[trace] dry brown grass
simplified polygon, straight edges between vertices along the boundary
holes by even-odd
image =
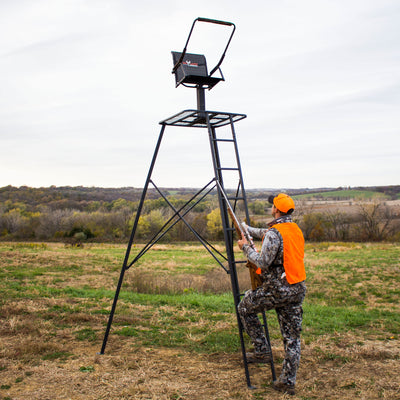
[[[0,400],[123,400],[210,400],[235,399],[240,400],[285,399],[290,398],[271,389],[271,373],[269,367],[260,365],[250,367],[252,382],[258,388],[252,391],[247,388],[240,353],[228,354],[221,352],[214,354],[204,354],[187,351],[185,347],[171,348],[141,345],[135,337],[111,334],[105,355],[96,355],[100,350],[107,316],[99,311],[110,306],[110,299],[98,300],[60,295],[56,297],[40,297],[35,291],[31,297],[3,299],[0,311]],[[386,335],[385,329],[375,332],[372,328],[366,337],[362,331],[336,333],[332,332],[304,341],[295,399],[320,399],[354,400],[400,399],[400,349],[398,337]],[[71,287],[78,288],[88,285],[92,288],[103,287],[114,289],[120,260],[109,255],[105,269],[101,270],[101,259],[106,257],[83,249],[58,256],[59,245],[50,245],[47,252],[21,254],[21,258],[15,256],[15,250],[3,257],[3,268],[7,269],[12,261],[22,271],[24,265],[29,265],[29,269],[53,267],[52,273],[28,277],[34,282],[57,288]],[[179,313],[186,323],[199,328],[210,327],[212,313],[189,321],[195,311],[166,304],[158,306],[120,301],[113,326],[133,326],[140,330],[150,329],[144,322],[144,318],[156,321],[161,317],[173,313]],[[199,291],[219,290],[230,283],[224,270],[212,268],[202,275],[191,275],[180,271],[171,259],[168,272],[157,278],[160,292],[183,291],[188,288]],[[308,269],[314,273],[310,287],[310,293],[321,285],[327,298],[331,295],[328,286],[331,272],[324,275],[316,273],[322,265],[323,272],[333,260],[323,253],[315,257],[312,251],[307,256]],[[123,285],[125,290],[138,290],[138,280],[143,288],[153,286],[154,277],[146,273],[146,263],[139,268],[130,270]],[[358,288],[363,289],[366,284],[395,288],[384,270],[380,273],[372,266],[359,273],[371,272],[368,282],[357,282]],[[276,324],[271,332],[275,364],[278,376],[284,352]],[[213,329],[228,332],[236,322],[233,314],[231,319],[213,320]],[[205,336],[204,329],[188,330],[186,338],[188,342],[202,342]],[[367,306],[398,310],[398,303],[380,304],[370,293]],[[248,288],[248,272],[244,268],[239,271],[241,283]],[[82,340],[77,334],[90,327],[95,336]],[[327,253],[347,251],[338,244],[327,249]],[[351,277],[345,270],[340,277],[344,284]],[[167,337],[171,332],[164,330],[158,333]],[[395,300],[399,294],[391,294]]]
[[[247,388],[240,354],[199,354],[180,349],[148,347],[138,347],[133,337],[114,337],[109,343],[104,356],[96,354],[100,349],[102,339],[99,334],[94,342],[76,340],[75,333],[89,317],[92,328],[102,331],[104,317],[78,313],[69,315],[55,335],[49,333],[46,320],[35,317],[35,312],[39,313],[51,305],[69,305],[66,299],[48,299],[35,301],[12,301],[2,312],[5,317],[0,332],[0,353],[1,399],[24,400],[64,399],[89,400],[152,399],[156,400],[189,399],[209,400],[226,399],[248,400],[252,399],[287,398],[270,388],[271,374],[268,366],[250,366],[252,382],[258,388],[252,391]],[[303,343],[302,361],[298,376],[297,399],[400,399],[400,351],[397,340],[366,340],[362,337],[343,333],[335,336],[321,336],[309,344]],[[279,339],[273,339],[274,356],[278,375],[283,355],[282,345]],[[134,317],[118,317],[118,323],[134,324]],[[160,311],[174,311],[166,305],[160,307]],[[158,319],[156,311],[151,318]],[[222,320],[220,329],[226,329]],[[203,324],[201,319],[196,324]]]
[[[132,339],[113,342],[105,355],[96,355],[98,344],[87,345],[66,341],[62,344],[48,343],[35,344],[29,337],[21,345],[14,341],[13,351],[24,352],[25,358],[19,361],[10,356],[2,360],[2,385],[10,385],[10,389],[2,389],[3,398],[40,400],[49,399],[97,400],[102,399],[154,399],[160,400],[183,399],[239,399],[243,400],[277,398],[288,398],[273,391],[269,385],[271,378],[269,368],[265,366],[251,366],[252,383],[259,387],[253,391],[246,388],[240,354],[199,355],[179,350],[160,348],[135,348]],[[326,344],[323,337],[318,342],[304,348],[301,367],[299,371],[296,398],[309,399],[399,399],[398,378],[400,374],[398,343],[388,343],[384,345],[371,341],[362,346],[344,347],[339,353],[337,347]],[[72,352],[73,356],[63,359],[29,362],[29,356],[50,350]],[[334,350],[337,359],[330,359],[325,355]],[[282,358],[282,349],[274,352],[277,359]],[[280,347],[280,343],[274,343],[275,347]],[[355,342],[352,336],[348,341]]]
[[[156,280],[153,271],[139,269],[135,269],[129,272],[124,281],[128,289],[140,293],[183,293],[187,291],[194,291],[202,293],[225,293],[231,291],[231,285],[226,273],[221,267],[210,271],[203,275],[195,275],[187,273],[182,273],[173,275],[158,273]],[[238,271],[238,279],[244,287],[248,287],[250,281],[249,274],[247,270],[242,269]],[[165,265],[167,269],[176,265],[171,262],[169,266]]]

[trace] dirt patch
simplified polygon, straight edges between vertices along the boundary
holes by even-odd
[[[71,340],[64,340],[62,346],[47,341],[47,350],[63,352],[65,356],[53,360],[32,358],[16,359],[9,350],[4,353],[5,347],[14,348],[24,338],[1,338],[3,350],[0,367],[1,385],[0,398],[17,400],[76,399],[94,400],[151,399],[163,400],[180,399],[252,399],[287,398],[271,389],[271,372],[269,366],[262,365],[250,366],[251,381],[258,388],[250,391],[247,387],[240,354],[221,354],[205,355],[188,353],[182,350],[162,348],[137,348],[132,338],[123,339],[112,337],[104,355],[97,355],[101,343],[81,343]],[[309,399],[399,399],[400,353],[398,341],[357,341],[354,337],[338,336],[336,343],[328,343],[322,338],[311,345],[303,345],[303,353],[298,378],[296,398]],[[273,345],[277,372],[279,374],[283,353],[280,342],[276,341]],[[22,348],[28,356],[26,337]],[[33,352],[43,351],[34,347]]]

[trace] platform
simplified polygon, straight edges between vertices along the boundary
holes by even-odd
[[[168,118],[160,122],[161,125],[191,127],[208,128],[206,115],[208,116],[210,127],[219,127],[230,124],[231,122],[234,123],[243,119],[246,118],[246,114],[240,114],[225,112],[194,110],[184,110],[179,113]]]

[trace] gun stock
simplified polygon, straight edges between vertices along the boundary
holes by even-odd
[[[237,219],[233,212],[233,211],[229,206],[228,208],[228,212],[234,225],[237,234],[241,239],[243,231],[238,223]]]
[[[261,286],[262,284],[262,282],[261,275],[257,274],[257,266],[252,263],[249,260],[246,264],[246,267],[248,267],[250,276],[252,290],[254,290]]]

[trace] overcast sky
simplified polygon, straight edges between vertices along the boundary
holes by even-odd
[[[175,87],[170,51],[182,51],[192,23],[197,16],[234,22],[236,31],[221,68],[226,79],[206,94],[206,109],[246,114],[247,118],[235,124],[246,188],[285,188],[391,185],[400,184],[400,2],[396,0],[205,0],[198,2],[177,0],[0,0],[0,186],[62,186],[143,187],[160,130],[159,122],[185,109],[197,108],[195,88]],[[206,129],[167,127],[153,176],[157,186],[180,187],[201,187],[213,177]],[[198,23],[187,51],[205,54],[210,68],[224,47],[230,27]]]

